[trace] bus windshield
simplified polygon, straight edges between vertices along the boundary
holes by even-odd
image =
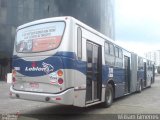
[[[64,32],[65,26],[65,22],[53,22],[51,23],[47,23],[39,24],[31,26],[18,30],[17,34],[16,41],[15,45],[17,53],[18,52],[26,52],[24,53],[33,52],[40,52],[55,49],[59,46],[62,40],[62,37]]]

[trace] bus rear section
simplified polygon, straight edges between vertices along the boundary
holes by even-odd
[[[72,80],[71,75],[68,79],[66,74],[73,74],[74,71],[70,69],[75,58],[72,52],[65,52],[65,48],[62,49],[63,46],[61,45],[67,39],[63,39],[65,35],[65,31],[67,28],[66,21],[52,21],[46,22],[42,21],[44,22],[35,23],[21,27],[17,31],[13,60],[13,84],[10,89],[12,96],[16,96],[17,98],[31,100],[46,102],[51,102],[69,105],[73,105],[73,93],[74,89],[72,83],[68,84],[67,80]]]

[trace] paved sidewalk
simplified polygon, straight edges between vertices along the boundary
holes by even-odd
[[[30,110],[37,108],[37,107],[45,105],[46,107],[47,103],[38,102],[32,101],[23,100],[19,99],[10,98],[9,94],[10,92],[9,93],[10,84],[7,83],[3,81],[0,81],[0,114],[15,113],[23,111]]]

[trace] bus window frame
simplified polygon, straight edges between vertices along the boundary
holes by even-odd
[[[16,37],[15,41],[14,48],[17,53],[27,54],[30,53],[30,54],[44,52],[51,51],[56,49],[59,48],[59,47],[61,44],[64,37],[64,36],[66,29],[66,21],[62,20],[60,21],[55,21],[47,22],[39,23],[31,25],[21,28],[16,31]],[[60,44],[56,47],[56,48],[42,51],[32,52],[29,51],[25,52],[21,52],[17,51],[16,44],[17,46],[17,35],[18,31],[19,31],[26,28],[37,25],[39,25],[47,23],[54,23],[55,22],[63,22],[64,24],[64,28],[61,40]]]
[[[123,59],[123,53],[122,48],[119,48],[119,58],[122,59]]]
[[[104,50],[105,60],[105,64],[109,65],[110,66],[115,67],[115,58],[116,60],[115,51],[115,45],[111,42],[107,41],[103,42],[105,43],[104,46]],[[111,61],[106,60],[106,56],[111,57],[113,58],[114,62],[113,64]],[[113,54],[110,54],[110,45],[114,46],[113,47]],[[106,44],[108,47],[107,54],[106,52]]]
[[[116,57],[115,56],[115,48],[114,44],[110,43],[109,44],[109,55]],[[111,54],[111,47],[112,46],[113,50],[112,53],[114,54]]]
[[[119,49],[116,45],[115,48],[115,57],[119,58]],[[116,55],[116,53],[117,53],[117,54]]]
[[[110,52],[109,47],[109,43],[107,42],[105,42],[104,51],[105,54],[109,54],[109,50]],[[107,45],[107,50],[106,48]]]

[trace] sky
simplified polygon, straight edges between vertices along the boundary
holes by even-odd
[[[119,44],[125,48],[129,50],[139,54],[139,55],[144,56],[144,53],[147,52],[155,50],[160,50],[160,0],[115,0],[115,38],[118,43]]]

